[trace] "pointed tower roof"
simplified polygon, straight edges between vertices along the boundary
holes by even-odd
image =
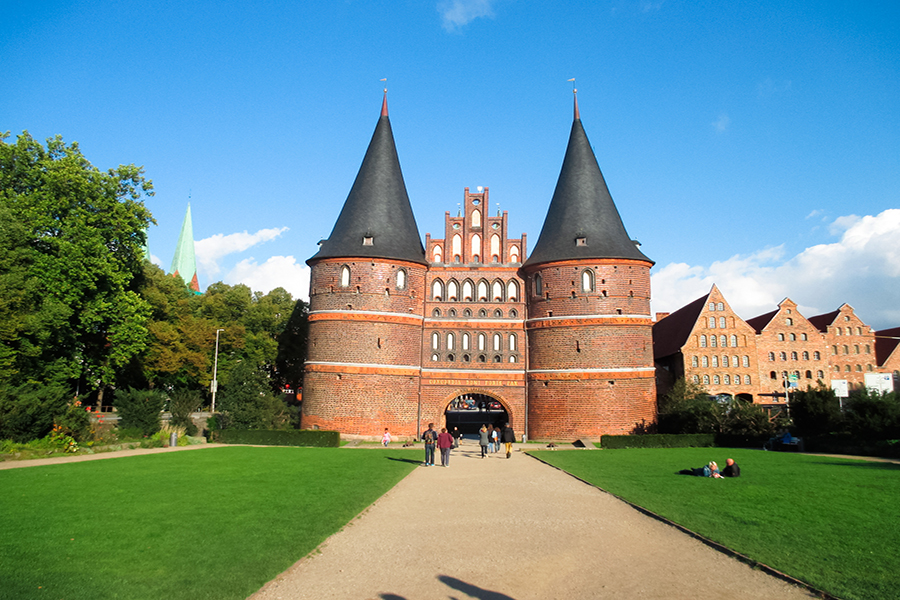
[[[524,266],[529,266],[554,261],[575,259],[613,258],[632,259],[653,262],[641,252],[628,235],[609,191],[581,122],[576,95],[574,111],[574,119],[565,156],[559,177],[539,239]]]
[[[174,275],[179,275],[187,284],[190,289],[199,295],[200,289],[197,274],[190,203],[188,203],[187,209],[178,240],[170,271]]]
[[[356,257],[395,259],[427,264],[424,250],[408,196],[402,174],[389,119],[385,94],[381,114],[359,171],[332,232],[328,239],[322,242],[319,252],[306,262],[310,265],[323,258]]]

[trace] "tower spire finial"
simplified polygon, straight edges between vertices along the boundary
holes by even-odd
[[[381,115],[383,117],[388,117],[387,98],[387,91],[386,84],[384,90],[383,88],[384,95],[382,108]],[[386,82],[387,78],[383,78],[379,81]]]
[[[574,83],[573,84],[574,108],[574,120],[580,120],[580,116],[577,99],[577,88],[575,88],[575,78],[572,78],[567,81]]]

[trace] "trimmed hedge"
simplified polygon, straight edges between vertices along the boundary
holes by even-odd
[[[764,443],[768,440],[769,436],[752,436],[732,434],[648,434],[644,435],[602,435],[600,447],[606,449],[645,448],[714,447],[762,448]]]
[[[812,453],[837,454],[880,457],[889,458],[900,458],[900,440],[883,440],[861,439],[848,434],[836,434],[832,433],[815,436],[804,437],[804,451]]]
[[[249,430],[227,429],[218,432],[217,441],[228,444],[240,444],[286,446],[321,447],[340,447],[340,434],[336,431],[314,430]]]

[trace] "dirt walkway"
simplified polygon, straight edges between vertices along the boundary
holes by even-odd
[[[423,599],[540,600],[596,598],[637,599],[797,599],[814,597],[810,593],[750,567],[588,485],[517,451],[508,461],[500,452],[481,460],[478,446],[469,440],[452,455],[450,468],[419,467],[342,531],[329,538],[316,553],[300,561],[253,596],[251,600],[350,599],[416,600]]]

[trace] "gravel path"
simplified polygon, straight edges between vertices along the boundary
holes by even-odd
[[[460,449],[453,451],[450,468],[420,467],[312,554],[299,562],[255,593],[251,600],[349,599],[418,600],[423,599],[540,600],[598,598],[635,599],[795,599],[815,597],[807,591],[754,569],[564,473],[516,451],[508,461],[501,452],[481,460],[479,447],[467,440]]]

